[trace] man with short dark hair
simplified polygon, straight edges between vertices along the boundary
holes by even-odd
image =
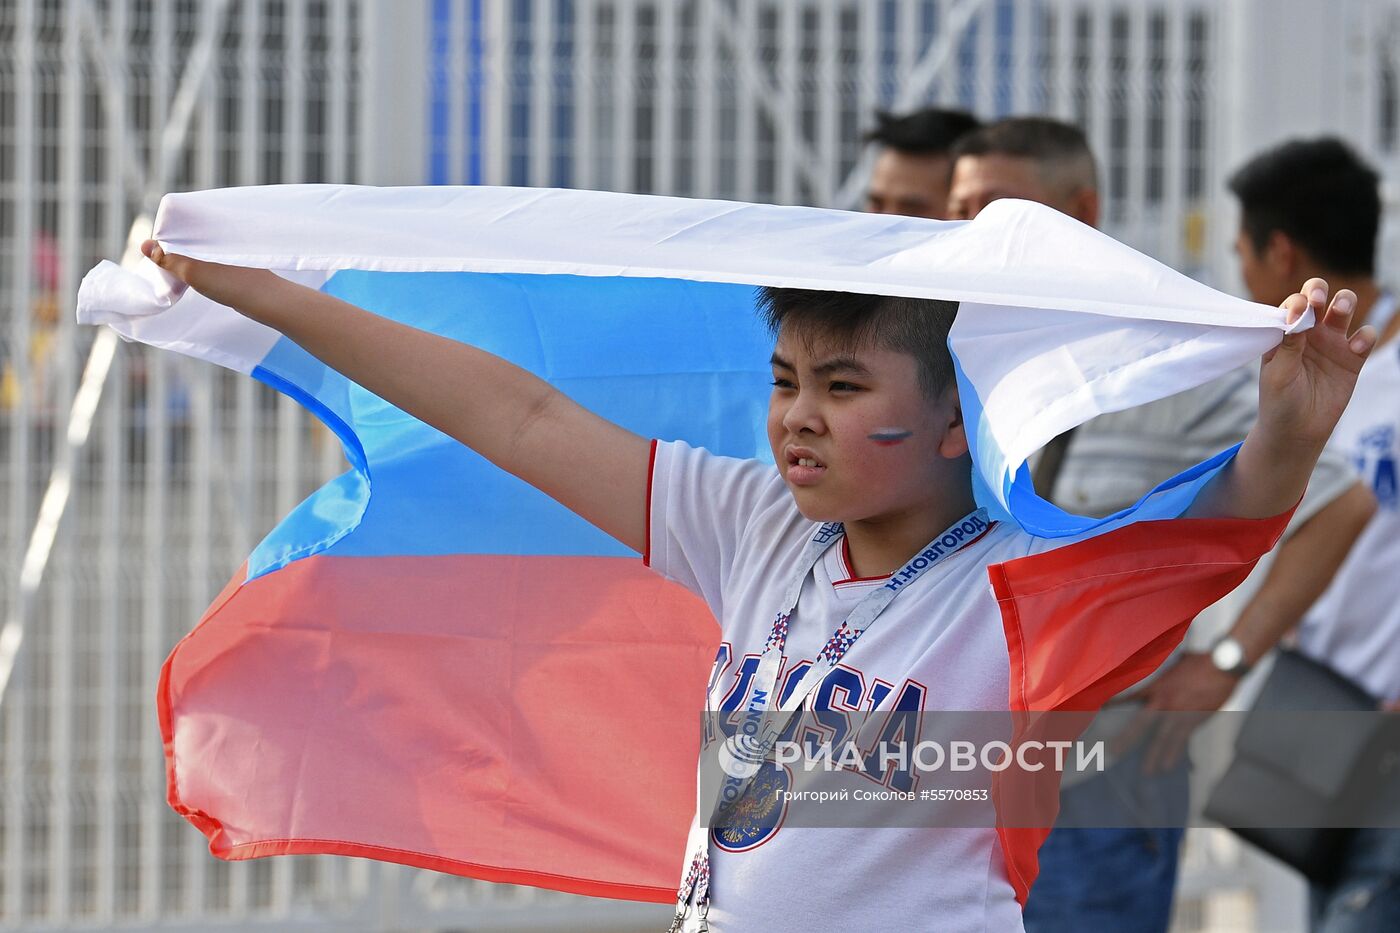
[[[865,142],[881,147],[872,169],[865,205],[866,212],[944,219],[951,159],[949,153],[958,138],[981,125],[976,117],[963,111],[935,108],[926,108],[903,115],[877,112],[877,127],[864,136]]]
[[[1227,183],[1240,202],[1242,214],[1236,245],[1245,285],[1254,300],[1277,305],[1292,289],[1278,290],[1279,276],[1305,273],[1327,277],[1329,284],[1346,283],[1359,297],[1353,327],[1369,322],[1383,330],[1386,320],[1368,320],[1379,301],[1384,319],[1393,313],[1394,301],[1382,292],[1374,278],[1374,256],[1381,215],[1378,175],[1338,138],[1291,141],[1260,154],[1240,168]],[[1295,198],[1327,208],[1303,219],[1292,209]]]
[[[1292,289],[1277,290],[1281,275],[1324,277],[1332,287],[1350,287],[1358,297],[1352,326],[1370,322],[1382,335],[1375,356],[1362,372],[1356,393],[1328,447],[1357,465],[1378,503],[1377,514],[1347,555],[1328,589],[1308,611],[1298,631],[1297,649],[1347,677],[1393,708],[1400,704],[1400,589],[1394,573],[1400,551],[1400,498],[1396,477],[1400,454],[1400,365],[1395,296],[1380,287],[1373,274],[1381,211],[1378,174],[1339,139],[1291,140],[1254,157],[1229,179],[1228,186],[1241,202],[1241,224],[1236,246],[1245,283],[1254,300],[1277,305]],[[1400,829],[1356,828],[1336,859],[1336,875],[1327,884],[1311,884],[1311,930],[1321,933],[1400,929]],[[1295,208],[1301,202],[1319,207],[1305,216]]]

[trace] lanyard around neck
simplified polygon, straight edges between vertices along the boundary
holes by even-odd
[[[781,703],[777,702],[777,682],[791,617],[796,609],[803,584],[823,554],[845,531],[840,523],[823,523],[809,540],[797,562],[797,568],[785,594],[784,607],[777,615],[765,644],[753,685],[749,710],[761,704],[761,710],[776,709],[785,712],[797,709],[869,628],[899,593],[927,571],[948,558],[981,535],[989,526],[985,510],[979,508],[960,519],[931,541],[875,590],[867,595],[837,627],[826,641],[814,662],[788,696]]]
[[[740,767],[730,768],[719,798],[740,799],[793,715],[900,592],[909,587],[919,577],[977,539],[990,527],[985,509],[978,509],[963,517],[939,535],[857,605],[828,638],[812,665],[783,701],[777,704],[778,679],[791,616],[795,612],[803,585],[822,555],[845,532],[841,523],[822,524],[805,545],[784,597],[784,608],[778,612],[763,649],[742,717],[745,721],[720,751]],[[671,930],[679,931],[692,904],[698,908],[703,925],[709,902],[709,846],[702,842],[693,856],[678,894],[678,904]],[[742,734],[747,741],[735,743]]]

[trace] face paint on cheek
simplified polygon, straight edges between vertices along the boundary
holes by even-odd
[[[912,431],[899,428],[882,428],[867,436],[879,446],[893,446],[901,443],[912,436]]]

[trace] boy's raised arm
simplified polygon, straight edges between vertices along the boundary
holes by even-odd
[[[224,265],[165,253],[155,241],[146,241],[142,250],[150,259],[204,295],[278,331],[322,361],[384,399],[457,440],[543,492],[634,550],[645,551],[649,441],[589,412],[533,374],[488,352],[375,315],[324,293],[288,281],[269,271]]]
[[[1351,397],[1361,367],[1376,341],[1375,329],[1367,326],[1347,336],[1357,299],[1353,292],[1342,288],[1328,305],[1328,283],[1315,277],[1284,302],[1289,321],[1297,320],[1310,305],[1319,320],[1311,330],[1286,336],[1280,345],[1265,355],[1260,378],[1260,401],[1258,418],[1233,462],[1204,490],[1189,512],[1192,517],[1266,518],[1288,511],[1300,500],[1318,458]]]

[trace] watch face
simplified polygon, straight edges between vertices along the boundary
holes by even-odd
[[[1244,658],[1243,648],[1238,642],[1231,638],[1226,638],[1216,645],[1211,654],[1211,658],[1214,665],[1221,670],[1227,672],[1233,672],[1243,664]]]

